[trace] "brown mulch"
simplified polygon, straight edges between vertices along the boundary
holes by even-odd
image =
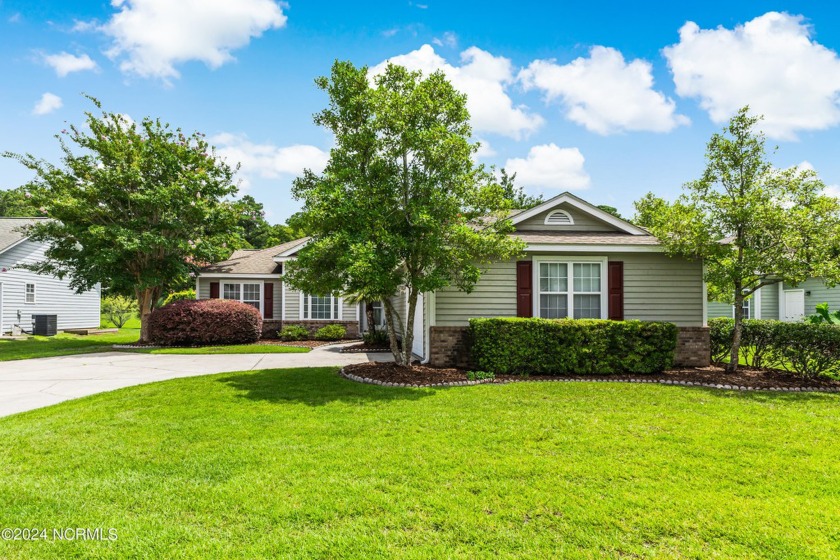
[[[284,341],[277,339],[264,339],[257,342],[256,344],[271,345],[286,346],[301,347],[314,348],[330,344],[336,344],[355,341],[357,339],[352,339],[336,341],[310,340],[292,341]]]
[[[660,374],[563,376],[533,375],[525,377],[514,375],[500,375],[490,382],[498,383],[525,379],[538,381],[543,380],[565,379],[586,380],[590,379],[623,381],[636,380],[688,382],[760,389],[779,388],[840,388],[840,381],[826,378],[812,379],[802,379],[786,371],[740,367],[737,373],[729,374],[720,365],[701,368],[684,368],[668,370]],[[452,368],[437,368],[417,364],[410,368],[399,366],[391,362],[370,362],[368,363],[349,365],[344,368],[345,373],[384,382],[417,385],[424,385],[467,381],[467,370]]]
[[[365,342],[341,348],[340,352],[345,353],[357,353],[380,352],[391,352],[389,345],[375,344],[369,344]]]

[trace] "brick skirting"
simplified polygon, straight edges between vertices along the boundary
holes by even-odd
[[[286,325],[301,325],[309,329],[310,335],[314,335],[317,330],[324,326],[329,325],[336,324],[344,326],[346,330],[346,338],[359,338],[360,334],[359,321],[302,320],[263,320],[262,339],[277,339],[279,331]]]
[[[434,367],[455,367],[468,368],[472,366],[469,338],[469,327],[446,327],[432,326],[430,330],[430,359],[429,364]],[[673,365],[683,367],[704,367],[710,365],[710,335],[708,327],[678,327],[677,344]]]

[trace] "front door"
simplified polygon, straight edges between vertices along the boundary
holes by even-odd
[[[805,313],[804,290],[786,290],[784,293],[784,304],[785,314],[784,321],[793,322],[798,322],[803,320]]]
[[[424,306],[424,295],[419,293],[417,301],[413,326],[414,336],[412,352],[419,357],[424,358],[424,351],[425,347],[424,342],[424,337],[425,333],[423,328],[424,324],[423,318]]]

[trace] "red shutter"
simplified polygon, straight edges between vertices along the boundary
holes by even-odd
[[[218,299],[220,296],[220,286],[219,282],[211,282],[210,285],[210,298],[213,299]]]
[[[518,261],[516,278],[517,284],[517,317],[530,317],[533,315],[532,284],[533,280],[532,271],[532,261]]]
[[[274,286],[273,282],[264,282],[263,315],[264,319],[269,319],[273,318],[273,306]]]
[[[608,264],[608,317],[612,320],[624,320],[624,294],[623,261],[610,261]]]

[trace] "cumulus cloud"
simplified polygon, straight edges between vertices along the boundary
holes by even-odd
[[[519,77],[525,89],[537,89],[543,92],[547,102],[558,101],[564,106],[565,114],[568,119],[596,133],[607,134],[625,131],[644,131],[667,132],[682,124],[688,124],[688,118],[676,113],[674,101],[653,88],[652,66],[649,62],[639,59],[626,62],[621,52],[609,47],[597,46],[592,48],[588,58],[580,57],[565,65],[561,65],[552,60],[536,60],[520,72]]]
[[[433,38],[432,43],[440,47],[445,47],[455,48],[458,42],[456,33],[450,32],[445,32],[439,37]]]
[[[304,169],[310,169],[314,172],[321,173],[329,160],[329,152],[310,145],[296,145],[281,147],[270,144],[255,144],[243,135],[222,133],[210,138],[209,142],[216,147],[218,155],[232,166],[241,164],[240,173],[243,187],[248,188],[251,177],[256,176],[263,178],[277,178],[285,175],[292,176],[300,175]]]
[[[677,95],[698,98],[701,106],[715,123],[724,123],[743,106],[749,104],[753,113],[765,115],[761,125],[768,137],[784,140],[795,140],[798,131],[825,129],[840,123],[840,111],[837,102],[840,91],[840,60],[835,52],[811,39],[811,28],[805,24],[803,16],[769,12],[735,28],[701,29],[695,22],[687,22],[679,31],[680,42],[663,49],[674,79]]]
[[[530,150],[526,158],[516,158],[508,159],[503,167],[511,174],[516,173],[516,183],[526,187],[549,189],[576,190],[589,188],[590,178],[584,167],[585,158],[578,148],[561,148],[551,142],[550,144],[533,146]]]
[[[40,116],[48,114],[62,107],[63,103],[62,99],[56,95],[48,92],[43,94],[39,101],[35,105],[31,114]]]
[[[373,75],[383,72],[388,62],[404,66],[412,70],[420,70],[426,75],[439,70],[444,73],[456,89],[467,95],[467,104],[471,117],[472,126],[477,131],[501,134],[515,139],[519,139],[538,129],[545,122],[541,116],[530,111],[527,107],[514,104],[507,91],[515,80],[511,61],[503,57],[497,57],[476,47],[470,47],[461,53],[461,66],[454,66],[437,54],[431,45],[427,44],[412,52],[389,59],[370,69]]]
[[[267,30],[284,26],[287,19],[282,10],[281,5],[273,0],[191,0],[112,0],[112,5],[120,10],[98,29],[113,39],[113,45],[106,53],[111,58],[120,60],[120,70],[141,76],[166,80],[179,77],[177,64],[193,60],[201,61],[213,69],[234,59],[230,51],[247,45],[252,37],[258,37]]]
[[[98,68],[97,63],[86,54],[79,55],[75,55],[65,52],[43,56],[44,62],[54,70],[59,77],[64,77],[71,73],[82,71],[95,70]]]

